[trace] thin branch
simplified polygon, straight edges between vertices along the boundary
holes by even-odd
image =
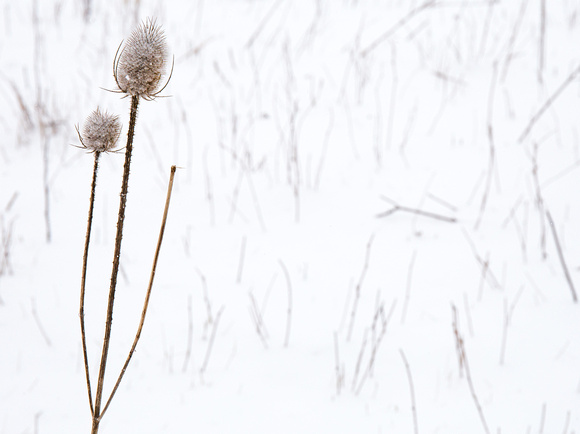
[[[153,285],[158,260],[161,246],[164,234],[172,191],[176,167],[175,165],[171,166],[170,175],[166,199],[157,245],[155,251],[149,282],[143,307],[140,322],[131,348],[113,389],[102,412],[101,412],[99,416],[101,419],[108,407],[122,379],[135,350],[141,335],[148,307]]]
[[[415,214],[420,216],[442,221],[450,223],[456,223],[457,219],[454,217],[450,217],[441,215],[427,211],[425,211],[400,205],[389,199],[383,196],[381,196],[382,199],[392,204],[392,208],[384,212],[380,213],[376,215],[377,218],[381,218],[389,216],[399,211],[404,212]]]
[[[532,117],[518,139],[518,142],[521,143],[524,141],[531,131],[535,124],[541,117],[545,112],[555,101],[566,88],[574,81],[576,77],[580,72],[580,66],[579,66],[571,72],[571,73],[558,88],[545,102],[540,108]]]
[[[468,235],[467,231],[463,230],[463,234],[471,248],[474,256],[476,260],[482,269],[482,282],[484,277],[494,289],[500,289],[501,285],[490,268],[489,263],[489,254],[485,260],[480,256],[472,239]]]
[[[204,302],[206,309],[207,318],[204,324],[203,339],[207,338],[206,337],[208,327],[213,324],[214,321],[213,316],[211,304],[209,297],[207,285],[207,281],[205,275],[198,269],[196,269],[197,274],[198,274],[201,281]]]
[[[279,0],[278,2],[274,3],[270,9],[266,14],[245,44],[246,48],[250,48],[258,37],[267,23],[271,18],[274,13],[283,2],[283,0]]]
[[[334,341],[335,363],[335,369],[336,381],[337,395],[340,395],[341,390],[344,384],[344,374],[341,367],[340,362],[339,350],[338,337],[337,332],[334,332],[333,337],[334,335]]]
[[[487,135],[489,148],[488,167],[485,185],[485,189],[481,200],[479,214],[475,225],[475,229],[478,229],[484,214],[487,205],[493,177],[493,173],[495,169],[495,144],[493,128],[493,113],[495,90],[497,81],[498,71],[497,63],[494,61],[494,67],[493,74],[488,96],[487,125]]]
[[[372,51],[388,39],[402,27],[408,23],[414,17],[424,10],[436,5],[436,0],[429,0],[412,10],[406,15],[403,17],[389,29],[377,38],[364,49],[361,52],[361,56],[365,57]]]
[[[546,232],[544,216],[545,214],[545,207],[538,175],[539,169],[537,159],[538,149],[538,145],[535,141],[533,146],[532,163],[532,176],[536,199],[536,205],[538,209],[539,213],[540,223],[540,240],[542,256],[542,259],[546,259],[547,255],[546,250]]]
[[[561,247],[553,220],[549,211],[547,209],[546,214],[554,239],[560,261],[567,281],[572,294],[573,302],[577,304],[577,294],[568,268],[566,264],[565,259]]]
[[[509,307],[507,297],[504,300],[504,319],[502,340],[500,352],[500,356],[499,361],[500,365],[504,365],[507,345],[507,340],[508,330],[512,319],[513,313],[525,286],[522,286],[517,293],[514,298],[514,299]]]
[[[507,305],[507,298],[504,298],[504,318],[502,338],[501,345],[499,363],[503,367],[505,360],[505,356],[507,344],[507,337],[510,320],[510,316],[509,311]]]
[[[278,260],[279,264],[283,271],[286,281],[287,285],[288,299],[287,313],[286,324],[286,330],[285,334],[284,347],[287,348],[289,343],[291,325],[292,311],[292,285],[289,272],[286,266],[282,260]]]
[[[546,0],[540,0],[540,32],[538,44],[538,62],[537,77],[538,83],[543,84],[543,75],[545,60],[545,41],[546,19]]]
[[[238,268],[237,272],[236,283],[240,284],[242,279],[242,275],[244,266],[245,253],[246,249],[247,236],[243,235],[242,241],[240,249],[240,255],[238,263]]]
[[[47,346],[51,347],[52,343],[41,321],[37,311],[36,306],[35,300],[34,297],[31,301],[31,305],[32,305],[31,309],[32,315],[37,326]]]
[[[193,326],[192,299],[191,295],[188,295],[187,302],[188,323],[187,332],[187,339],[186,350],[183,364],[182,368],[182,372],[185,373],[187,369],[191,355],[193,335]]]
[[[370,257],[371,248],[374,240],[374,234],[372,234],[369,239],[366,246],[366,251],[364,263],[362,271],[355,289],[355,297],[353,303],[347,337],[347,341],[350,341],[352,335],[360,294],[363,283],[368,269]]]
[[[317,191],[319,187],[323,167],[326,160],[326,155],[330,139],[334,124],[334,111],[330,109],[328,124],[326,129],[322,147],[321,153],[316,172],[314,184],[314,190]]]
[[[262,314],[252,293],[249,294],[251,303],[250,310],[250,314],[254,322],[258,336],[259,336],[265,349],[268,349],[268,342],[267,344],[268,334],[264,324]]]
[[[475,336],[474,335],[474,332],[473,323],[470,310],[468,298],[466,293],[464,291],[463,295],[464,309],[465,309],[468,327],[469,332],[471,337]]]
[[[404,364],[409,384],[411,400],[413,420],[414,432],[415,434],[419,433],[417,416],[416,409],[416,405],[414,388],[412,376],[409,364],[405,355],[402,349],[399,349],[399,352]]]
[[[351,388],[354,393],[356,389],[356,385],[358,382],[358,378],[360,371],[364,354],[366,349],[367,341],[368,330],[365,330],[362,341],[361,346],[355,367]]]
[[[487,3],[487,12],[485,21],[482,33],[481,46],[480,44],[479,56],[484,56],[485,50],[493,13],[493,6],[497,3],[493,0],[489,0]]]
[[[456,307],[452,304],[452,312],[453,316],[452,325],[456,346],[456,350],[458,359],[459,373],[460,377],[462,377],[464,368],[464,355],[460,347],[463,343],[463,340],[459,333],[458,329],[457,318],[457,311]]]
[[[436,196],[431,193],[427,193],[427,198],[428,198],[442,206],[454,212],[457,212],[457,207],[448,202],[441,198]]]
[[[86,280],[88,257],[93,217],[96,185],[100,152],[96,151],[94,155],[94,165],[91,186],[90,201],[87,222],[87,226],[84,249],[81,280],[80,301],[79,313],[81,334],[82,347],[88,396],[90,405],[91,415],[94,415],[94,408],[92,396],[92,391],[90,377],[88,355],[86,341],[86,337],[84,311],[85,296]]]
[[[397,301],[395,299],[391,305],[389,313],[385,316],[383,304],[378,308],[374,316],[371,329],[375,331],[379,318],[381,319],[381,329],[379,334],[373,343],[367,366],[363,375],[355,392],[358,396],[368,377],[372,375],[377,353],[387,330],[387,326],[395,309]]]
[[[413,253],[408,269],[407,278],[407,284],[406,288],[405,297],[403,304],[401,319],[401,324],[405,323],[407,309],[409,302],[410,298],[411,286],[412,279],[414,266],[417,253],[416,249]]]
[[[503,68],[502,76],[501,78],[502,82],[505,81],[510,64],[514,56],[514,45],[518,35],[523,19],[526,9],[527,5],[530,3],[529,0],[522,0],[517,19],[513,26],[513,30],[510,37],[508,45],[507,53],[504,61]]]
[[[207,348],[206,353],[203,364],[200,370],[200,376],[204,374],[207,368],[215,339],[220,318],[224,309],[223,305],[217,313],[216,317],[209,342]]]
[[[546,417],[546,403],[544,402],[542,406],[541,417],[540,422],[540,426],[538,432],[539,434],[543,434],[545,421]]]
[[[453,322],[452,326],[456,342],[456,347],[461,366],[465,371],[466,377],[470,391],[479,415],[483,427],[486,434],[490,434],[490,432],[481,406],[475,391],[472,380],[464,345],[464,341],[459,332],[457,324],[457,311],[454,305],[452,305],[453,317]]]

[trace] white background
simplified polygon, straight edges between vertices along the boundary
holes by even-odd
[[[136,331],[160,223],[170,166],[179,165],[150,307],[140,344],[101,426],[101,433],[415,433],[410,385],[402,354],[406,357],[412,379],[418,432],[427,433],[579,433],[580,429],[580,313],[563,270],[545,212],[551,214],[572,282],[578,282],[580,262],[579,139],[580,89],[573,73],[580,63],[580,3],[569,0],[458,1],[316,0],[291,1],[225,0],[90,2],[45,0],[3,1],[0,9],[0,433],[89,433],[90,415],[83,368],[78,313],[80,277],[93,156],[79,149],[75,128],[97,107],[122,116],[124,147],[130,101],[116,93],[111,64],[118,46],[145,17],[155,17],[164,30],[176,66],[163,98],[141,103],[137,125],[105,394],[109,392],[124,361]],[[101,156],[87,283],[86,324],[93,386],[101,350],[123,158],[122,153]],[[454,310],[470,373],[460,367],[453,324]],[[533,117],[565,82],[563,90],[535,122]]]

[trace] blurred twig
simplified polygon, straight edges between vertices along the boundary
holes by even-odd
[[[391,37],[398,29],[402,27],[406,24],[413,18],[421,12],[426,9],[436,5],[436,0],[429,0],[421,5],[413,9],[390,28],[385,32],[377,38],[364,49],[360,53],[362,57],[365,57],[378,46]]]
[[[410,391],[411,398],[412,412],[413,418],[414,434],[418,434],[419,430],[418,429],[418,423],[417,419],[416,408],[414,388],[412,376],[409,364],[405,355],[402,349],[399,349],[399,352],[404,364],[408,379]]]
[[[549,211],[547,209],[546,214],[552,234],[554,238],[555,243],[560,261],[562,267],[572,295],[573,301],[575,303],[577,303],[577,294],[568,268],[566,264],[565,259],[561,247],[557,234],[553,220]]]
[[[518,142],[521,143],[526,139],[535,124],[544,113],[554,102],[567,87],[574,81],[576,77],[580,72],[580,66],[579,66],[571,72],[571,73],[558,88],[545,102],[540,108],[532,117],[518,139]]]
[[[458,222],[455,217],[450,217],[441,215],[427,211],[425,211],[400,205],[385,196],[381,196],[382,199],[392,204],[392,208],[376,215],[377,219],[378,218],[386,217],[391,215],[398,211],[406,212],[414,214],[421,216],[452,223]]]
[[[452,303],[453,321],[452,325],[456,343],[456,348],[459,360],[460,368],[464,370],[470,391],[476,407],[485,432],[488,434],[490,433],[483,411],[475,391],[465,351],[464,341],[458,329],[457,318],[457,312],[456,308]]]

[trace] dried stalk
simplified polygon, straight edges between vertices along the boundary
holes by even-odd
[[[292,286],[289,272],[286,266],[282,260],[279,260],[279,264],[283,271],[286,281],[287,285],[288,301],[287,309],[286,328],[285,334],[284,347],[287,348],[289,344],[291,326],[292,310]]]
[[[488,434],[490,433],[481,405],[475,391],[465,351],[464,341],[458,330],[457,321],[457,311],[454,305],[452,305],[453,315],[453,331],[456,341],[456,347],[461,370],[462,369],[465,371],[466,377],[471,394],[485,432]]]
[[[385,196],[381,196],[381,199],[391,204],[392,208],[376,215],[377,218],[381,218],[389,216],[399,211],[405,212],[413,214],[420,216],[442,221],[450,223],[456,223],[457,219],[454,217],[450,217],[441,215],[427,211],[424,211],[420,209],[411,208],[406,206],[400,205]]]
[[[416,409],[416,405],[414,388],[412,376],[409,364],[405,355],[402,349],[400,349],[399,352],[403,361],[405,368],[409,384],[411,400],[413,420],[414,432],[416,434],[419,432],[418,427],[418,423]]]
[[[539,119],[555,101],[560,95],[576,78],[576,77],[580,72],[580,65],[570,73],[570,74],[558,88],[544,103],[540,108],[532,117],[528,123],[526,127],[518,139],[518,142],[521,143],[526,139],[535,124]]]
[[[140,322],[131,348],[113,389],[102,412],[101,411],[100,417],[102,417],[109,405],[122,379],[135,350],[141,335],[147,311],[150,298],[158,260],[165,229],[169,207],[172,191],[176,167],[174,164],[171,168],[168,188],[164,211],[153,262],[149,282],[143,307]]]
[[[485,185],[485,189],[481,200],[479,212],[475,226],[476,231],[478,229],[483,217],[487,204],[489,198],[496,161],[495,144],[493,126],[493,112],[495,91],[497,80],[498,70],[497,63],[494,63],[494,70],[488,96],[487,128],[487,135],[489,148],[488,163],[488,167]]]
[[[209,362],[210,357],[218,327],[220,318],[224,309],[223,305],[217,313],[215,321],[213,325],[212,333],[209,340],[204,360],[203,364],[200,370],[200,374],[202,377],[206,370]]]
[[[96,185],[100,152],[96,151],[94,155],[94,163],[91,187],[90,200],[87,222],[87,227],[83,257],[81,281],[80,302],[79,314],[81,331],[82,348],[84,361],[85,372],[91,415],[94,415],[94,407],[92,397],[92,390],[91,386],[87,348],[86,341],[86,336],[84,314],[85,293],[88,256],[92,226]]]
[[[358,302],[360,297],[361,289],[369,266],[370,256],[372,246],[374,239],[374,234],[372,234],[369,239],[367,243],[366,250],[365,259],[362,271],[358,282],[355,289],[355,296],[351,312],[350,320],[347,337],[347,342],[350,341],[352,334],[358,306]]]
[[[111,277],[104,337],[98,379],[97,389],[95,397],[92,430],[92,434],[98,433],[99,424],[102,416],[101,411],[101,406],[108,353],[110,341],[115,294],[120,261],[121,247],[125,214],[131,158],[132,152],[135,126],[136,122],[139,99],[139,95],[132,95],[131,100],[130,121],[126,147],[125,150],[125,159],[118,215],[113,264]]]
[[[546,211],[546,215],[553,235],[557,250],[560,262],[570,289],[574,303],[578,303],[577,294],[568,268],[566,264],[564,256],[561,247],[557,234],[553,220],[549,211]]]

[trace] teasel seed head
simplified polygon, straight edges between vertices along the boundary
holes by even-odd
[[[137,96],[147,99],[153,99],[165,86],[160,89],[161,80],[165,73],[168,59],[168,52],[164,32],[153,19],[148,19],[135,29],[114,61],[114,76],[120,91],[132,96]]]
[[[114,151],[115,146],[121,132],[121,124],[119,120],[119,116],[110,114],[105,111],[101,111],[99,107],[87,117],[81,132],[77,129],[82,146],[81,147],[95,153],[108,152]]]

